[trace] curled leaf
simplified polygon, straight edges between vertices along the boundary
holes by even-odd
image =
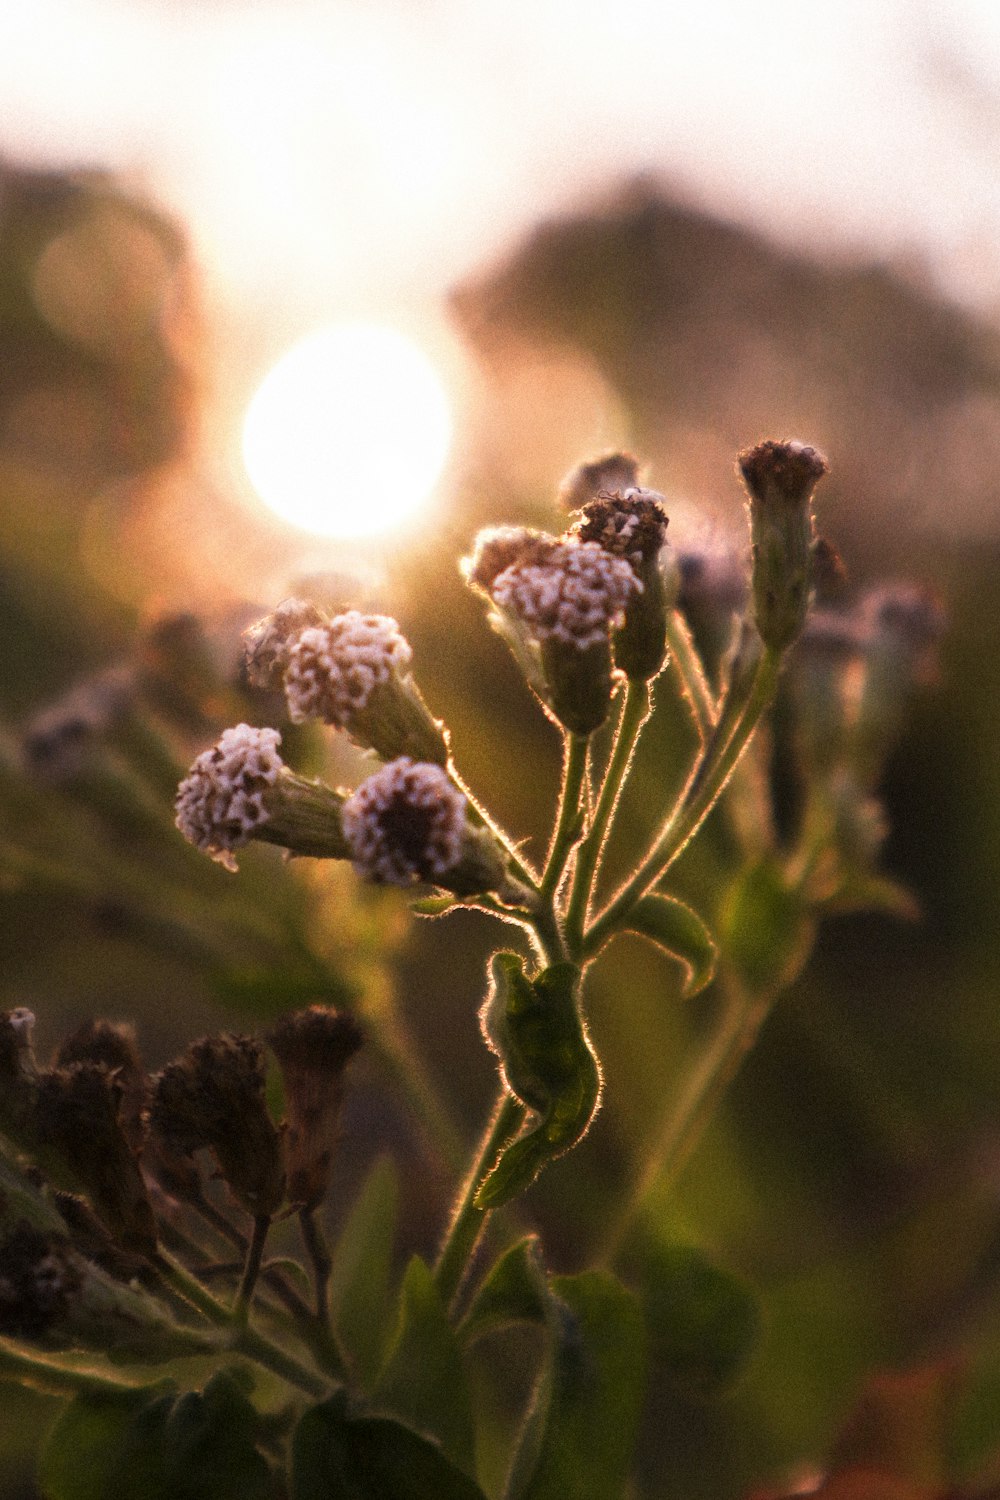
[[[700,993],[714,978],[718,957],[718,947],[703,918],[678,898],[655,892],[642,898],[629,915],[627,929],[648,939],[680,963],[685,972],[682,994],[685,999]]]
[[[503,951],[492,959],[490,992],[480,1017],[484,1036],[499,1059],[504,1084],[537,1118],[504,1151],[480,1188],[475,1202],[480,1209],[494,1208],[524,1191],[548,1161],[574,1146],[586,1132],[598,1106],[601,1082],[599,1065],[585,1029],[578,1002],[579,970],[568,962],[552,966],[531,979],[525,974],[522,957]]]

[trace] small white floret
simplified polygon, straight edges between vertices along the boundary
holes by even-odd
[[[381,883],[407,886],[419,881],[433,882],[457,866],[462,856],[466,824],[466,799],[450,781],[443,767],[400,756],[367,779],[345,802],[342,815],[343,828],[357,874]]]
[[[232,871],[237,867],[232,851],[245,845],[254,833],[269,817],[264,797],[284,766],[277,749],[282,737],[273,728],[257,728],[242,724],[225,731],[216,745],[199,756],[180,785],[176,800],[176,825],[190,842]]]
[[[315,719],[349,731],[353,717],[364,710],[374,689],[393,674],[406,672],[413,655],[395,620],[385,616],[365,615],[352,610],[336,616],[328,625],[308,628],[299,634],[290,650],[284,679],[289,715],[295,724]]]

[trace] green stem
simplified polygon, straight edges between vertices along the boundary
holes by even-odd
[[[657,1142],[627,1199],[626,1206],[605,1242],[599,1259],[611,1263],[624,1240],[637,1212],[655,1186],[664,1191],[673,1185],[682,1173],[745,1058],[753,1046],[774,998],[749,995],[732,980],[724,992],[724,1002],[708,1045],[693,1066],[662,1127]]]
[[[163,1280],[209,1321],[231,1331],[230,1347],[236,1352],[242,1353],[308,1394],[318,1397],[327,1393],[328,1385],[320,1376],[249,1326],[239,1308],[231,1309],[210,1293],[173,1258],[161,1251],[151,1261]]]
[[[505,1091],[500,1098],[476,1158],[463,1187],[435,1267],[434,1278],[444,1305],[451,1306],[457,1296],[490,1211],[478,1208],[475,1203],[476,1194],[483,1179],[495,1163],[501,1151],[521,1126],[525,1113],[524,1107],[518,1099]]]
[[[50,1356],[27,1350],[10,1340],[0,1337],[0,1379],[8,1379],[48,1394],[65,1396],[78,1394],[100,1396],[122,1396],[141,1389],[142,1385],[89,1368],[74,1367]]]
[[[589,830],[579,846],[566,919],[566,940],[571,957],[579,954],[596,871],[639,736],[650,710],[650,691],[647,682],[630,681],[627,688],[613,747]]]
[[[515,843],[495,821],[477,798],[461,776],[452,759],[449,763],[449,773],[453,782],[466,798],[473,816],[482,826],[487,827],[504,849],[508,857],[511,870],[520,882],[536,894],[540,886],[537,874],[522,857]]]
[[[236,1297],[233,1310],[233,1317],[244,1322],[249,1314],[249,1307],[260,1271],[264,1247],[271,1223],[271,1215],[260,1215],[255,1217],[252,1235],[247,1250],[243,1273]]]
[[[755,729],[772,702],[777,684],[781,655],[768,649],[763,652],[748,686],[739,685],[735,699],[724,705],[717,727],[675,809],[650,852],[633,876],[627,881],[587,932],[584,944],[584,956],[594,955],[627,915],[633,906],[663,875],[692,838],[722,793]]]
[[[666,633],[670,663],[692,712],[702,743],[707,742],[713,730],[717,716],[717,706],[686,622],[677,609],[668,611]]]
[[[540,896],[547,901],[552,901],[559,887],[571,851],[579,836],[582,797],[586,773],[589,737],[570,733],[566,740],[558,814],[540,886]]]

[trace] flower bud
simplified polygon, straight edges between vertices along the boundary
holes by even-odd
[[[506,637],[525,670],[530,685],[556,720],[575,734],[586,735],[600,727],[608,716],[612,692],[611,634],[621,626],[627,606],[643,588],[629,562],[611,555],[596,543],[569,538],[523,550],[520,557],[492,578],[488,591],[497,611],[493,622]]]
[[[179,787],[176,802],[176,826],[190,842],[231,871],[236,869],[234,852],[252,839],[278,844],[294,853],[330,858],[346,858],[349,851],[344,841],[341,823],[342,796],[322,784],[293,775],[285,766],[277,750],[281,737],[277,730],[240,725],[225,731],[216,745],[198,757]]]
[[[57,1050],[55,1060],[57,1067],[63,1067],[78,1062],[88,1061],[104,1066],[121,1091],[120,1118],[130,1149],[137,1153],[142,1149],[145,1133],[144,1115],[147,1091],[147,1077],[141,1061],[134,1027],[127,1023],[113,1023],[104,1019],[85,1021],[72,1035],[61,1042]]]
[[[57,1169],[63,1163],[90,1197],[93,1206],[115,1239],[123,1246],[143,1254],[152,1253],[156,1245],[155,1223],[138,1163],[126,1137],[121,1118],[122,1087],[102,1063],[83,1061],[48,1070],[39,1078],[36,1114],[38,1145],[54,1154]]]
[[[448,759],[448,743],[442,725],[432,717],[409,672],[412,651],[393,618],[350,610],[336,616],[327,624],[301,629],[288,651],[284,682],[290,717],[297,724],[316,718],[347,732],[357,743],[389,760],[401,755],[445,765]]]
[[[568,473],[560,485],[557,499],[565,509],[572,512],[585,507],[588,502],[600,496],[621,494],[638,486],[639,478],[639,463],[630,453],[614,451],[580,464]]]
[[[168,1156],[190,1157],[197,1149],[210,1148],[216,1157],[222,1175],[239,1203],[254,1217],[272,1216],[284,1198],[284,1175],[279,1134],[265,1107],[265,1056],[262,1044],[253,1038],[228,1033],[199,1040],[154,1078],[149,1124],[155,1140],[162,1140]]]
[[[811,497],[818,481],[827,471],[827,463],[815,449],[796,441],[765,441],[739,455],[738,464],[748,489],[752,562],[752,588],[756,626],[766,645],[774,651],[783,651],[800,634],[809,605],[814,537]]]
[[[582,543],[594,542],[610,555],[628,560],[641,587],[626,603],[623,622],[614,635],[615,665],[631,680],[646,681],[658,675],[666,655],[666,620],[668,604],[661,561],[668,521],[659,492],[632,487],[618,493],[602,493],[582,506],[582,516],[572,530]]]
[[[266,691],[281,692],[290,651],[300,633],[306,628],[321,627],[329,623],[322,611],[312,603],[294,598],[289,598],[281,603],[270,613],[244,631],[246,677],[250,686]]]
[[[433,884],[463,897],[506,888],[506,860],[489,830],[470,821],[466,799],[439,765],[400,758],[386,765],[369,778],[346,800],[343,812],[344,831],[357,874],[377,882],[405,887],[422,882]]]
[[[267,1040],[279,1061],[285,1086],[287,1120],[283,1138],[289,1202],[297,1208],[311,1211],[323,1200],[329,1185],[330,1169],[336,1144],[345,1066],[362,1044],[362,1032],[352,1017],[329,1008],[317,1005],[282,1018],[267,1034]]]

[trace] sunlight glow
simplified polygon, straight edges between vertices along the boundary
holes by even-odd
[[[285,520],[312,533],[347,540],[381,536],[417,518],[429,500],[443,472],[452,436],[452,416],[443,383],[432,363],[411,340],[394,329],[373,323],[333,325],[308,335],[290,349],[267,374],[247,409],[243,433],[243,457],[251,482],[266,505]]]

